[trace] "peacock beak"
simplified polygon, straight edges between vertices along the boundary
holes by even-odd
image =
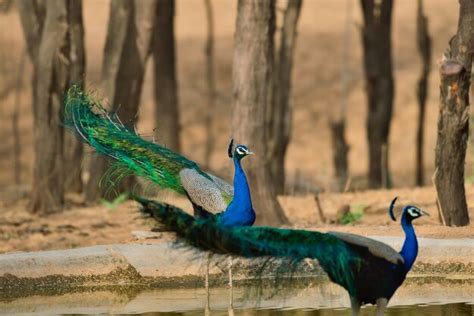
[[[430,216],[431,215],[427,212],[423,210],[420,210],[422,215],[426,216]]]
[[[251,151],[249,151],[248,150],[247,155],[254,155],[255,153]]]

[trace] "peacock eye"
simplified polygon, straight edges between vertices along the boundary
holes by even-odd
[[[237,147],[236,150],[239,155],[241,155],[245,154],[245,152],[241,147]]]

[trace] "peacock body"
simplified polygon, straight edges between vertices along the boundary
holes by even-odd
[[[255,221],[256,215],[252,205],[250,190],[245,173],[241,165],[241,161],[244,157],[253,153],[244,145],[238,145],[233,149],[233,139],[229,145],[228,154],[233,160],[235,170],[233,186],[218,177],[202,171],[196,163],[158,144],[144,140],[134,131],[129,130],[120,120],[117,115],[108,112],[77,86],[73,86],[68,92],[65,104],[65,125],[98,152],[115,160],[117,164],[114,172],[130,173],[147,178],[162,187],[171,189],[187,196],[193,206],[195,218],[213,218],[219,225],[228,227],[239,226],[251,226]],[[233,286],[231,272],[232,260],[230,260],[229,269],[229,285]]]
[[[114,174],[126,175],[132,173],[149,179],[162,188],[167,188],[187,196],[193,204],[211,213],[223,212],[233,199],[234,189],[232,185],[220,178],[204,171],[194,162],[156,143],[145,140],[135,132],[126,127],[115,113],[110,113],[77,86],[72,86],[68,92],[65,100],[64,119],[67,128],[78,135],[97,152],[116,160]]]
[[[375,240],[357,235],[333,232],[325,233],[314,231],[265,227],[224,227],[220,225],[213,219],[196,219],[177,208],[166,204],[161,204],[141,198],[136,198],[143,206],[142,211],[151,215],[166,226],[169,230],[174,231],[180,239],[195,247],[204,250],[222,254],[228,254],[251,258],[266,256],[285,258],[298,262],[306,258],[317,259],[332,281],[344,287],[350,295],[353,312],[356,316],[361,305],[368,303],[377,304],[377,315],[383,315],[384,308],[397,289],[401,285],[416,259],[418,248],[414,231],[411,221],[426,213],[413,206],[406,206],[403,211],[401,223],[406,235],[406,239],[400,254],[389,246]],[[394,199],[390,208],[390,214],[393,214]]]

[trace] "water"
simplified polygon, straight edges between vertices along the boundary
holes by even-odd
[[[73,292],[53,292],[23,293],[18,297],[0,297],[0,315],[103,315],[107,314],[159,316],[176,315],[229,315],[264,316],[268,315],[299,316],[307,315],[334,316],[350,315],[348,294],[342,288],[330,282],[325,278],[312,278],[303,282],[295,283],[290,287],[276,291],[274,287],[267,285],[257,289],[251,286],[237,286],[231,291],[225,287],[212,286],[208,293],[199,283],[193,288],[168,289],[150,288],[139,288],[122,285],[98,288],[78,288]],[[397,316],[404,315],[413,316],[418,315],[425,316],[474,316],[474,279],[421,278],[411,277],[402,286],[390,302],[386,315]],[[373,315],[375,310],[372,305],[362,308],[361,315]]]
[[[185,312],[171,312],[163,313],[155,312],[139,314],[145,316],[169,316],[173,315],[192,316],[202,315],[223,316],[241,315],[250,316],[312,316],[350,316],[352,312],[348,309],[320,309],[316,310],[306,309],[257,309],[232,310],[220,310],[216,311],[210,310],[200,310]],[[392,307],[387,309],[385,316],[470,316],[474,315],[474,305],[463,303],[456,303],[456,304],[403,306]],[[372,306],[361,310],[360,316],[374,316],[375,310]],[[120,314],[123,315],[130,315],[128,314]]]

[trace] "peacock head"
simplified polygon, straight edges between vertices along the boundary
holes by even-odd
[[[428,212],[422,210],[415,206],[410,205],[406,205],[408,206],[405,206],[402,212],[402,218],[403,218],[409,222],[420,217],[424,215],[429,216],[430,216]],[[398,197],[395,197],[392,201],[389,210],[389,214],[392,220],[396,222],[396,219],[393,211],[395,203]]]
[[[254,154],[253,152],[249,150],[247,146],[240,144],[234,147],[233,149],[233,145],[234,141],[235,140],[231,139],[228,149],[228,154],[230,158],[234,158],[240,161],[245,156]]]

